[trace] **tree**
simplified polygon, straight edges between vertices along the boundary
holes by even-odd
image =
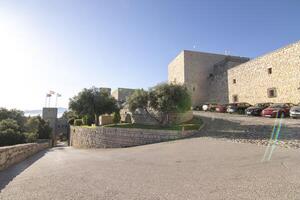
[[[67,120],[70,125],[74,125],[74,120],[80,117],[73,111],[69,110],[70,111],[65,111],[61,117],[63,119]]]
[[[26,131],[27,133],[31,133],[36,134],[37,139],[49,139],[51,134],[52,130],[48,123],[49,122],[47,122],[39,116],[35,117],[29,117],[27,120],[26,125],[25,123]],[[31,135],[29,136],[33,137],[33,135],[28,134],[26,135]]]
[[[152,88],[147,92],[143,90],[138,90],[128,99],[129,109],[133,112],[138,108],[144,109],[150,116],[158,121],[161,125],[165,125],[169,124],[169,113],[174,112],[185,112],[190,110],[191,104],[191,98],[189,93],[186,87],[181,85],[173,84],[169,84],[163,83],[165,84],[160,84]],[[150,109],[154,110],[160,113],[162,117],[158,118],[153,115],[149,112],[149,108]]]
[[[25,136],[24,134],[20,132],[20,127],[17,122],[16,120],[10,119],[5,119],[0,121],[0,146],[12,145],[22,143],[26,142],[25,141]]]
[[[9,110],[5,108],[0,108],[0,121],[7,119],[11,119],[15,120],[18,125],[20,130],[23,131],[24,131],[25,126],[24,128],[24,126],[26,121],[26,117],[24,116],[24,112],[19,110],[13,109]]]
[[[112,97],[106,92],[101,92],[99,88],[93,87],[89,89],[84,89],[80,92],[77,95],[70,99],[69,105],[69,109],[70,109],[75,112],[78,116],[82,117],[86,115],[89,117],[93,116],[95,125],[98,125],[98,119],[99,115],[104,114],[110,114],[114,112],[117,108],[116,100]]]

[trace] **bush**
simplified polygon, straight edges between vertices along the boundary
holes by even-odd
[[[24,132],[26,142],[29,143],[31,143],[36,142],[38,138],[38,134],[33,132],[26,132],[25,134]]]
[[[75,119],[74,121],[74,125],[77,126],[82,126],[83,124],[83,120],[81,119]]]
[[[120,113],[119,111],[115,112],[113,114],[113,121],[115,124],[120,122],[121,118]]]
[[[8,129],[0,131],[0,146],[5,146],[18,144],[25,143],[25,135],[19,132],[12,129]]]

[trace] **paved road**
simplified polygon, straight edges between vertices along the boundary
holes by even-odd
[[[24,162],[0,173],[0,187],[2,191],[0,195],[0,200],[32,200],[37,199],[41,200],[82,199],[108,200],[112,199],[121,200],[138,200],[142,199],[151,200],[160,200],[213,199],[239,199],[300,199],[300,150],[277,148],[270,162],[261,162],[266,147],[249,144],[242,144],[207,138],[192,138],[183,140],[123,149],[80,150],[68,147],[60,147],[43,152]]]

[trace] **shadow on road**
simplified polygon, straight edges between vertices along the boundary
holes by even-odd
[[[30,157],[23,161],[8,168],[0,172],[0,194],[3,188],[4,189],[9,183],[11,181],[17,176],[25,170],[35,162],[45,155],[50,149],[45,149]]]

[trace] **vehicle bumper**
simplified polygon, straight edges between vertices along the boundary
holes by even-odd
[[[300,118],[300,112],[295,112],[291,111],[290,113],[290,117],[295,118]]]

